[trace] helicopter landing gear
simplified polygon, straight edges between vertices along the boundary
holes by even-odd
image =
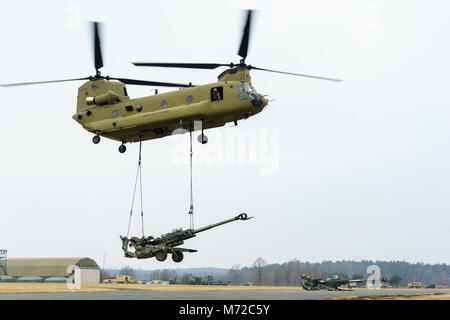
[[[124,153],[126,150],[126,146],[122,143],[123,144],[119,146],[119,151],[120,153]]]
[[[204,136],[203,129],[202,132],[198,137],[198,142],[202,144],[206,144],[208,142],[208,138],[205,134]]]
[[[165,251],[158,251],[155,255],[156,259],[161,262],[165,261],[167,257],[167,252]]]
[[[172,254],[172,259],[173,261],[178,263],[182,261],[184,256],[182,252],[178,250],[174,250]]]
[[[198,137],[198,142],[202,144],[206,144],[208,142],[208,138],[204,133],[204,129],[203,122],[204,124],[204,119],[201,119],[201,133]]]
[[[99,143],[101,139],[99,135],[95,135],[92,139],[92,140],[94,144],[98,144]]]

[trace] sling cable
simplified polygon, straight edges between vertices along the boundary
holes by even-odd
[[[141,215],[141,229],[143,239],[144,237],[144,222],[143,199],[143,194],[142,171],[142,141],[140,141],[139,148],[138,166],[136,176],[131,206],[127,231],[127,238],[129,238],[129,234],[133,212],[134,206],[137,190],[138,182],[139,184],[139,191]],[[194,229],[194,216],[193,193],[193,149],[192,130],[189,131],[190,137],[190,167],[189,165],[190,173],[190,205],[188,213],[190,218],[190,229]]]
[[[130,212],[129,221],[127,231],[127,239],[129,236],[129,234],[134,205],[138,182],[139,180],[140,198],[141,219],[141,223],[142,237],[144,237],[144,220],[143,203],[143,199],[142,188],[143,190],[142,181],[142,140],[140,141],[139,150],[138,165],[133,194],[132,202]]]

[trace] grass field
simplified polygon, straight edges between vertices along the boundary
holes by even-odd
[[[93,292],[116,291],[125,289],[134,290],[159,290],[163,291],[202,290],[301,290],[301,287],[284,287],[264,286],[260,287],[250,286],[238,286],[188,285],[154,285],[132,284],[83,284],[80,289],[68,289],[65,283],[0,283],[0,293],[41,293],[48,292],[52,293],[59,292],[72,292],[75,290],[81,292]]]
[[[391,294],[376,296],[370,296],[364,297],[356,296],[350,296],[330,298],[329,300],[450,300],[450,293],[446,292],[442,293],[413,293],[415,289],[411,289],[412,293],[410,294]]]
[[[223,291],[237,290],[242,291],[254,290],[270,292],[271,289],[277,292],[281,290],[286,292],[291,291],[300,291],[304,292],[302,288],[298,287],[258,286],[237,286],[175,285],[155,285],[133,284],[82,284],[80,289],[69,289],[65,283],[0,283],[0,294],[42,293],[79,292],[116,292],[125,290],[128,291],[178,291]],[[419,292],[415,289],[409,289],[406,294],[400,294],[387,290],[386,293],[376,296],[367,296],[355,295],[336,297],[330,299],[334,300],[427,300],[450,300],[450,295],[449,291],[429,293]],[[354,289],[355,293],[359,290],[364,289]],[[312,297],[308,294],[303,297]]]
[[[392,295],[388,296],[368,297],[363,300],[450,300],[450,293],[436,293],[432,294],[426,294],[404,295]]]

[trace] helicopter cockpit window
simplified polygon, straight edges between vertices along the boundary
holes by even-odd
[[[219,101],[223,99],[223,87],[215,87],[211,89],[211,101]]]
[[[252,93],[255,91],[251,85],[247,84],[244,85],[247,92]]]

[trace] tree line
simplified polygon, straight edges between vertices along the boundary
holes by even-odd
[[[424,285],[432,284],[450,286],[450,265],[442,264],[409,263],[404,261],[372,261],[368,260],[358,261],[351,261],[347,260],[337,261],[325,261],[314,263],[306,262],[302,262],[296,259],[280,264],[268,264],[264,259],[260,257],[249,267],[242,267],[235,265],[225,274],[225,278],[235,285],[250,283],[254,285],[295,286],[300,285],[300,278],[301,274],[311,275],[315,278],[324,279],[337,275],[340,279],[367,279],[373,273],[367,273],[368,267],[372,265],[378,266],[381,272],[380,276],[387,279],[394,286],[403,286],[410,282],[420,282]]]
[[[269,264],[263,257],[258,257],[251,266],[234,265],[229,269],[215,269],[214,278],[219,281],[227,281],[234,285],[286,286],[299,286],[301,274],[311,275],[315,278],[325,279],[336,275],[343,279],[366,279],[370,276],[367,272],[369,266],[374,265],[380,267],[380,276],[390,280],[393,286],[405,286],[409,282],[420,282],[424,285],[432,284],[450,286],[450,265],[440,264],[411,263],[404,261],[374,261],[368,260],[356,261],[350,260],[313,262],[303,262],[296,259],[280,264]],[[147,280],[161,280],[182,283],[190,283],[194,277],[201,275],[190,270],[185,272],[181,269],[174,270],[168,269],[155,270],[151,271],[145,270],[134,270],[129,267],[125,267],[120,270],[105,270],[110,277],[119,274],[128,274],[138,279]],[[198,271],[204,275],[207,267]]]

